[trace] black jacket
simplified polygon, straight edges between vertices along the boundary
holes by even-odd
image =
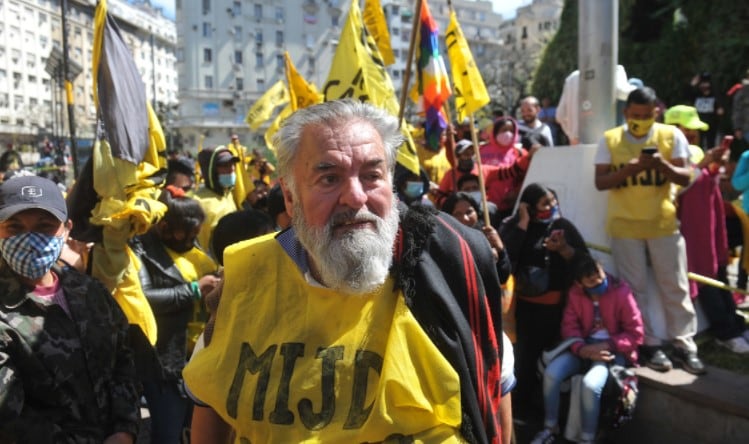
[[[131,247],[141,263],[139,277],[142,289],[153,311],[158,329],[156,347],[164,372],[163,377],[170,379],[181,379],[181,372],[186,362],[187,324],[192,318],[194,306],[194,295],[190,282],[185,281],[157,235],[151,231],[143,235],[135,237],[131,242]]]

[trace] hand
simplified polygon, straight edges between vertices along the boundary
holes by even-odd
[[[213,274],[207,274],[199,279],[198,284],[202,296],[206,295],[210,292],[217,287],[221,279]]]
[[[544,244],[547,250],[552,251],[558,252],[567,247],[567,243],[563,229],[558,229],[552,231],[549,236],[545,239]]]
[[[614,359],[614,355],[610,352],[609,348],[609,344],[606,342],[598,342],[600,343],[589,344],[584,346],[579,349],[578,354],[581,358],[588,359],[595,361],[599,361],[608,362]]]
[[[663,162],[663,158],[659,152],[654,153],[656,154],[645,154],[641,153],[638,159],[638,162],[643,170],[656,169],[660,167]]]
[[[490,244],[498,253],[504,250],[504,245],[498,233],[494,227],[490,226],[483,226],[482,230]]]
[[[106,437],[102,444],[133,444],[134,442],[133,436],[129,433],[123,432],[118,432]]]

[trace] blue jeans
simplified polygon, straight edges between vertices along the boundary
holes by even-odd
[[[589,361],[578,357],[570,352],[566,352],[555,358],[546,368],[544,374],[543,389],[545,414],[544,427],[551,429],[557,426],[559,414],[560,394],[560,386],[562,382],[574,375],[581,373],[590,362],[590,367],[583,378],[581,394],[581,406],[582,438],[586,440],[593,440],[595,437],[599,419],[601,395],[609,374],[608,363],[599,361]],[[617,355],[614,362],[623,366],[625,361],[623,357]]]
[[[151,422],[151,443],[179,444],[182,440],[182,430],[189,425],[192,402],[177,388],[177,382],[171,381],[143,381],[144,395],[147,401]]]

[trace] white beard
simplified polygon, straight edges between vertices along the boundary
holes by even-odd
[[[293,209],[292,224],[299,240],[306,250],[309,258],[314,264],[322,282],[325,286],[348,294],[361,295],[369,293],[379,288],[386,281],[392,261],[393,247],[399,224],[397,202],[394,195],[391,210],[383,219],[365,209],[357,211],[351,210],[334,215],[326,225],[319,228],[311,227],[306,223],[299,200],[294,200]],[[342,223],[353,221],[369,221],[375,224],[375,231],[368,229],[357,229],[344,232],[340,237],[334,237],[333,232],[334,228]]]

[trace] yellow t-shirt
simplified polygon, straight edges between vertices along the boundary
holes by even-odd
[[[195,396],[212,407],[236,432],[237,442],[319,443],[398,442],[399,437],[410,437],[415,442],[464,443],[459,431],[461,421],[460,384],[458,375],[427,336],[406,306],[402,294],[393,290],[393,280],[388,280],[380,290],[364,296],[349,296],[309,283],[296,265],[271,234],[230,247],[226,253],[224,286],[212,343],[195,355],[183,372],[188,387]]]
[[[621,185],[610,190],[608,204],[607,230],[612,238],[649,239],[673,235],[678,228],[674,199],[676,187],[661,173],[655,170],[646,170],[635,176],[630,177]],[[635,143],[625,136],[625,130],[622,126],[606,131],[604,136],[611,155],[611,170],[621,169],[632,159],[639,156],[643,147],[656,146],[663,159],[671,159],[674,142],[674,127],[655,123],[646,142]]]

